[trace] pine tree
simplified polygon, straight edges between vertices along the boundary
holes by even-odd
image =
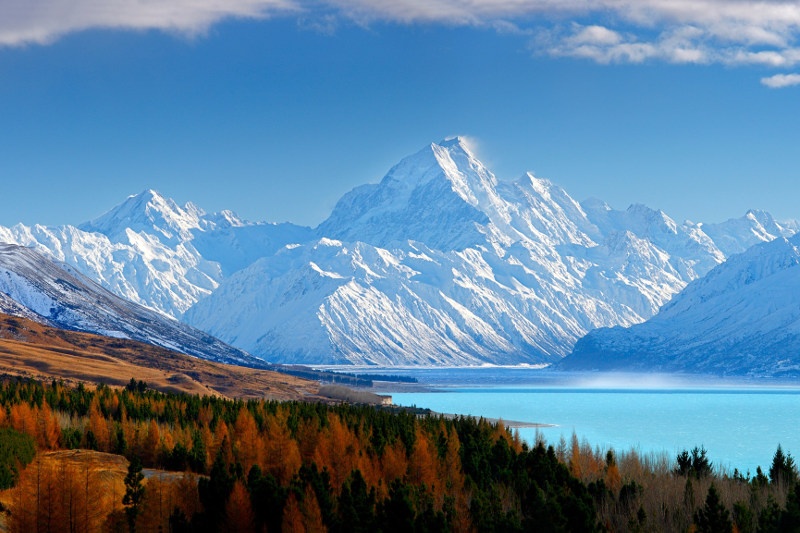
[[[719,493],[713,483],[709,488],[704,507],[698,510],[695,516],[695,521],[698,533],[730,533],[734,530],[730,517],[730,513],[720,501]]]
[[[135,532],[135,525],[145,493],[145,489],[142,483],[144,478],[141,461],[138,457],[134,456],[129,463],[128,472],[124,481],[126,489],[122,502],[126,507],[125,511],[131,533]]]
[[[677,456],[677,465],[673,472],[680,476],[691,476],[697,479],[702,479],[712,474],[712,464],[707,456],[707,450],[703,447],[694,447],[691,452],[684,450]]]
[[[794,460],[790,454],[784,454],[780,444],[779,444],[773,457],[773,461],[769,471],[770,482],[774,484],[779,484],[790,487],[797,481],[797,474]]]
[[[786,532],[796,532],[800,531],[800,491],[798,491],[798,487],[791,490],[787,497],[786,509],[781,513],[780,522],[780,530]]]

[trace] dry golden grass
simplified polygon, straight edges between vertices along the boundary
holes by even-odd
[[[44,380],[61,379],[68,383],[106,384],[112,386],[124,386],[133,378],[146,382],[152,388],[166,392],[180,392],[194,394],[221,395],[229,398],[295,400],[315,398],[318,392],[318,383],[279,373],[210,362],[136,341],[124,340],[48,327],[23,318],[0,314],[0,373]]]

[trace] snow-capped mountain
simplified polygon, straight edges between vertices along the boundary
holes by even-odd
[[[225,276],[297,239],[306,240],[312,229],[288,224],[255,224],[243,221],[230,212],[208,215],[189,202],[183,207],[151,190],[133,196],[101,217],[77,227],[71,226],[46,227],[17,225],[11,228],[0,227],[0,242],[12,243],[36,249],[56,260],[72,266],[118,296],[176,318],[199,300],[212,292]]]
[[[34,249],[0,243],[0,312],[26,317],[56,327],[102,334],[107,336],[138,340],[206,359],[238,364],[258,364],[257,360],[240,350],[231,347],[205,333],[151,310],[117,297],[65,264],[56,263]]]
[[[793,221],[787,222],[777,222],[768,212],[753,210],[749,210],[744,217],[733,219],[717,224],[705,224],[701,226],[704,233],[711,237],[718,248],[727,256],[742,253],[753,245],[772,240],[779,237],[790,237],[798,231],[797,223]]]
[[[638,205],[619,212],[596,200],[581,205],[559,187],[529,173],[512,182],[498,180],[458,138],[431,145],[398,163],[379,183],[358,187],[343,197],[317,231],[316,241],[294,244],[260,260],[222,282],[220,287],[185,313],[184,321],[270,360],[317,363],[420,364],[542,363],[556,361],[567,354],[576,340],[595,327],[635,324],[651,316],[680,289],[724,260],[725,255],[696,223],[677,224],[664,213]]]
[[[702,278],[690,284],[650,320],[626,329],[618,327],[593,331],[578,342],[573,353],[559,363],[559,368],[674,372],[678,371],[736,375],[800,375],[800,308],[797,297],[800,292],[800,235],[788,239],[781,237],[769,242],[756,245],[741,254],[733,256]]]
[[[638,204],[620,212],[597,200],[578,203],[558,186],[528,173],[513,181],[497,180],[459,138],[432,144],[397,164],[379,183],[358,186],[339,201],[328,219],[315,229],[293,225],[245,222],[229,211],[208,215],[191,203],[181,206],[151,190],[131,197],[101,217],[80,226],[0,228],[0,241],[28,246],[70,265],[117,295],[181,320],[269,361],[307,363],[424,364],[537,363],[559,361],[585,333],[597,327],[634,325],[652,316],[681,289],[750,244],[794,234],[797,225],[776,223],[768,214],[757,212],[717,225],[677,223],[664,213]]]

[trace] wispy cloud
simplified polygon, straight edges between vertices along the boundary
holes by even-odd
[[[796,85],[800,85],[800,74],[779,74],[773,76],[762,78],[761,83],[766,86],[772,88],[782,88]]]
[[[149,30],[153,29],[190,34],[202,33],[215,23],[227,18],[263,18],[275,13],[299,9],[293,0],[3,0],[0,4],[0,45],[13,46],[35,43],[47,44],[68,33],[94,28]]]
[[[537,34],[531,45],[537,54],[590,59],[602,63],[638,63],[654,60],[676,63],[708,64],[712,63],[761,65],[775,67],[785,67],[800,63],[800,55],[794,45],[800,33],[800,2],[784,0],[460,0],[327,0],[343,14],[356,20],[386,20],[404,23],[433,22],[449,24],[496,25],[499,20],[512,21],[517,28],[536,28]]]
[[[800,63],[800,3],[795,0],[5,0],[0,3],[0,46],[50,42],[64,34],[89,28],[155,29],[193,34],[201,33],[217,21],[231,17],[262,18],[281,13],[298,13],[302,24],[329,32],[339,27],[337,21],[348,20],[367,25],[377,22],[483,26],[505,34],[529,36],[536,54],[583,58],[602,63],[660,61],[679,63],[758,65],[775,68],[787,68]]]
[[[655,37],[645,38],[633,31],[622,33],[598,25],[584,26],[574,23],[567,29],[561,28],[542,33],[535,51],[556,56],[586,58],[602,63],[640,63],[650,60],[657,60],[680,64],[685,63],[704,64],[723,60],[717,51],[704,42],[701,30],[693,27],[682,27],[663,32]]]

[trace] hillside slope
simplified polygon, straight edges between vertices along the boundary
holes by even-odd
[[[262,364],[259,360],[200,331],[154,311],[115,296],[67,265],[56,263],[34,249],[8,244],[0,244],[0,294],[4,294],[0,302],[0,311],[23,316],[61,328],[97,333],[108,336],[136,340],[179,351],[198,357],[224,362],[255,365]]]
[[[572,354],[560,362],[559,369],[582,369],[687,372],[739,375],[800,376],[800,307],[796,301],[800,290],[800,235],[789,239],[782,238],[755,246],[714,269],[705,277],[690,284],[655,316],[646,322],[627,329],[620,328],[600,329],[592,332],[578,342]]]
[[[318,391],[317,383],[270,371],[245,368],[206,361],[169,350],[130,340],[119,339],[49,327],[24,318],[0,314],[0,374],[24,376],[47,381],[54,379],[92,384],[103,383],[110,385],[124,386],[133,378],[147,383],[152,388],[165,392],[179,392],[204,395],[219,395],[231,398],[293,400],[314,398]]]

